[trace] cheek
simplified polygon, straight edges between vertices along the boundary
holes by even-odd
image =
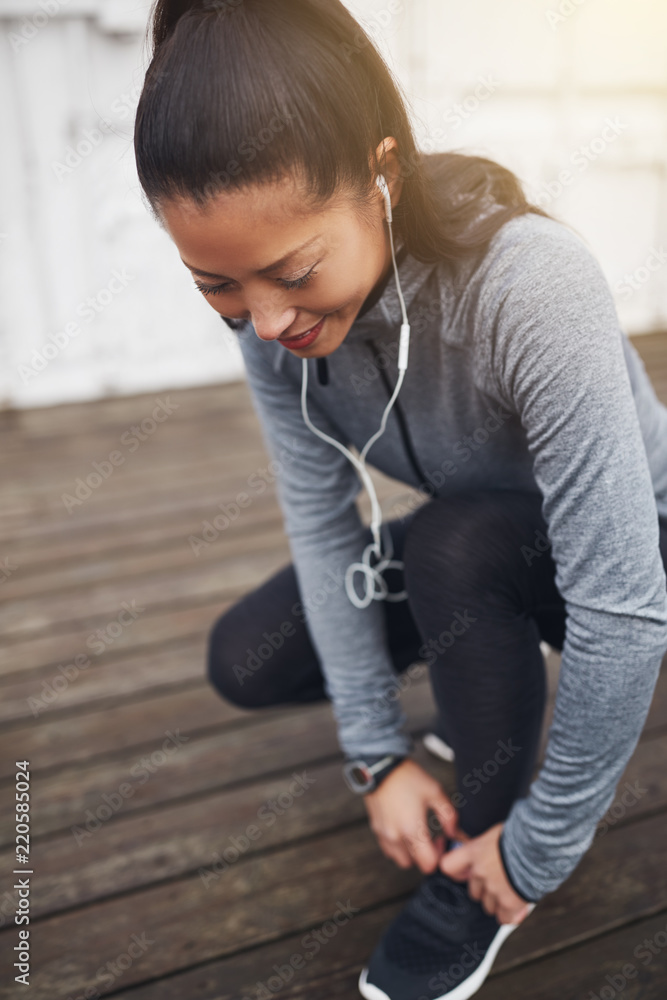
[[[321,312],[338,312],[342,315],[358,311],[361,305],[367,297],[374,284],[372,273],[366,274],[366,268],[362,267],[356,269],[347,267],[332,275],[330,280],[322,284],[319,299]]]

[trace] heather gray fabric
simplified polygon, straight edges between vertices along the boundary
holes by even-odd
[[[477,265],[422,264],[408,254],[398,269],[412,329],[408,369],[399,397],[424,482],[410,461],[393,410],[385,433],[368,453],[371,464],[391,476],[442,496],[475,486],[540,491],[557,573],[555,581],[566,603],[568,619],[556,704],[544,764],[527,797],[515,803],[504,827],[503,848],[515,885],[527,898],[538,899],[565,881],[593,840],[596,824],[612,803],[617,783],[639,739],[667,643],[667,584],[659,550],[658,512],[667,518],[667,409],[657,399],[638,354],[621,329],[608,283],[587,244],[563,224],[530,213],[504,224]],[[354,501],[361,488],[355,469],[337,449],[315,436],[303,422],[300,407],[302,361],[279,344],[260,341],[249,321],[238,329],[248,380],[267,446],[278,466],[278,491],[312,641],[320,659],[337,724],[340,744],[347,756],[411,751],[400,706],[386,694],[393,679],[379,602],[361,611],[349,601],[342,582],[346,566],[362,557],[362,524]],[[328,356],[329,384],[318,384],[315,359],[309,361],[309,416],[317,427],[360,450],[378,426],[389,396],[379,372],[384,367],[393,388],[401,313],[392,272],[378,303],[356,320],[341,347]]]

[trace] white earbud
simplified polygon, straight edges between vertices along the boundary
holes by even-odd
[[[385,177],[383,175],[379,175],[376,179],[376,183],[383,195],[385,201],[386,215],[388,223],[392,223],[392,212],[391,197]]]

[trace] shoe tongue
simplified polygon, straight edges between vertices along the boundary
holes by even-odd
[[[477,904],[469,897],[466,883],[458,883],[443,873],[437,871],[425,878],[420,890],[407,904],[413,918],[436,933],[454,942],[466,942],[470,936],[471,926],[477,914]]]

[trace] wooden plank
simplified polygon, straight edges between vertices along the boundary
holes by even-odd
[[[13,493],[2,498],[0,526],[4,538],[15,531],[29,531],[35,517],[71,524],[78,522],[90,524],[121,509],[125,519],[131,519],[133,511],[138,511],[150,504],[156,512],[196,502],[197,496],[231,488],[238,482],[238,492],[247,487],[247,478],[255,472],[266,475],[268,459],[265,452],[253,442],[244,449],[235,470],[229,463],[229,457],[222,450],[212,458],[210,471],[182,480],[182,469],[191,465],[186,459],[178,461],[171,450],[168,455],[170,464],[161,474],[154,456],[138,455],[142,460],[140,476],[131,476],[129,469],[121,466],[70,511],[65,505],[63,493],[74,495],[78,476],[84,478],[95,469],[80,462],[66,481],[55,482],[51,478],[43,489],[30,494],[25,488],[26,473],[12,467],[12,475],[18,478]],[[106,460],[107,453],[100,449],[90,460]],[[224,473],[229,468],[232,474]]]
[[[32,776],[44,769],[51,771],[62,765],[85,761],[96,755],[114,753],[136,746],[149,745],[163,738],[165,730],[179,726],[186,732],[196,732],[213,727],[255,718],[254,714],[236,707],[219,696],[211,685],[201,684],[175,692],[158,693],[142,700],[136,699],[116,707],[86,713],[64,722],[62,718],[37,720],[26,726],[0,732],[0,779],[13,776],[15,772],[14,761],[17,746],[21,747],[21,755],[30,762]]]
[[[0,778],[13,773],[12,755],[16,746],[21,746],[23,755],[30,760],[33,774],[45,767],[50,768],[88,758],[92,754],[99,754],[150,742],[160,736],[165,729],[179,725],[187,731],[225,724],[238,719],[255,718],[256,714],[233,706],[219,695],[207,681],[202,679],[199,683],[173,693],[159,689],[152,697],[150,691],[116,706],[70,715],[67,725],[56,715],[45,710],[27,725],[13,727],[0,734]],[[641,738],[645,739],[656,731],[661,732],[667,729],[667,669],[663,669],[659,675],[651,705]],[[554,672],[548,697],[548,715],[545,721],[545,730],[549,722],[556,692],[556,672]],[[202,649],[201,674],[205,667]],[[425,675],[418,683],[429,683]]]
[[[159,393],[154,392],[126,395],[110,396],[92,401],[76,402],[24,409],[7,409],[0,411],[0,433],[30,439],[39,437],[53,439],[70,436],[72,427],[82,426],[82,414],[86,416],[88,424],[97,428],[112,427],[121,429],[129,422],[136,420],[137,416],[151,410],[158,397],[165,398],[168,394],[180,404],[179,419],[208,420],[226,412],[233,414],[238,408],[249,404],[249,392],[245,380],[234,381],[166,390]]]
[[[366,811],[362,799],[350,793],[341,776],[341,761],[303,766],[275,777],[259,779],[190,801],[186,807],[178,803],[137,815],[119,815],[117,819],[75,836],[69,832],[52,836],[33,847],[40,877],[31,897],[31,914],[39,917],[206,868],[215,881],[214,863],[219,862],[224,849],[231,860],[236,855],[232,844],[248,845],[239,853],[243,859],[357,822],[366,821]],[[420,744],[415,757],[438,779],[452,783],[453,766],[433,759]],[[0,852],[0,871],[10,872],[14,866],[12,850]],[[303,794],[294,797],[288,790],[294,786],[293,773],[305,776]],[[244,835],[250,825],[257,825],[260,834],[254,841]]]
[[[210,544],[204,543],[196,556],[185,533],[175,547],[162,546],[150,552],[104,557],[42,573],[32,575],[31,586],[18,574],[7,580],[6,598],[0,608],[0,624],[4,643],[11,643],[15,636],[59,625],[62,630],[76,622],[115,617],[120,604],[130,596],[137,606],[153,609],[182,595],[188,599],[216,593],[224,596],[241,593],[266,573],[291,560],[289,546],[281,525],[272,524],[263,529],[220,536]]]
[[[217,789],[264,774],[298,767],[321,758],[340,754],[331,706],[327,702],[304,706],[291,716],[289,736],[286,740],[285,719],[268,714],[254,724],[251,737],[242,727],[200,735],[185,732],[179,722],[166,751],[162,749],[166,737],[164,732],[153,747],[122,751],[109,758],[78,766],[63,767],[54,775],[37,776],[31,781],[32,821],[31,833],[34,837],[86,822],[86,809],[96,809],[105,803],[101,795],[115,793],[121,785],[129,784],[133,790],[118,806],[126,813]],[[429,684],[416,683],[409,686],[403,695],[411,726],[421,731],[432,720],[434,707]],[[0,789],[0,846],[13,840],[13,785]]]
[[[416,870],[402,870],[380,854],[371,830],[354,826],[320,838],[238,862],[222,878],[205,888],[198,873],[135,894],[87,906],[85,911],[59,914],[40,922],[35,928],[30,1000],[52,1000],[55,984],[62,996],[77,995],[94,982],[97,968],[127,951],[133,933],[152,941],[118,980],[124,988],[151,977],[234,952],[240,948],[327,920],[338,907],[338,900],[360,908],[369,908],[416,885]],[[0,983],[9,982],[7,954],[12,950],[5,948],[0,963]],[[9,995],[0,986],[0,998]]]
[[[152,692],[159,694],[171,689],[184,690],[189,685],[201,683],[205,673],[206,638],[203,630],[194,640],[173,641],[164,646],[148,647],[133,656],[93,659],[90,666],[71,679],[63,690],[57,691],[53,688],[54,672],[53,666],[41,667],[31,671],[25,670],[8,678],[1,678],[0,721],[6,723],[12,720],[18,723],[25,719],[47,721],[60,717],[59,725],[67,726],[66,717],[78,712],[94,710],[98,706],[110,707],[139,697],[147,698]]]
[[[202,635],[212,626],[214,621],[231,603],[215,596],[210,600],[197,605],[183,607],[183,601],[174,606],[164,606],[158,613],[144,614],[137,618],[132,627],[121,634],[108,649],[101,653],[93,652],[90,662],[105,665],[127,656],[152,655],[157,649],[167,647],[170,643],[201,640]],[[10,678],[12,684],[27,676],[28,672],[37,667],[40,681],[50,672],[55,677],[61,665],[72,663],[76,654],[91,653],[87,640],[92,628],[88,627],[65,633],[52,632],[24,639],[7,648],[0,660],[0,673]]]
[[[224,561],[222,574],[221,562],[210,559],[183,571],[177,578],[159,576],[122,580],[95,588],[89,587],[87,600],[85,590],[60,596],[54,594],[49,602],[31,598],[9,604],[0,613],[5,634],[0,645],[7,648],[2,672],[10,672],[17,668],[12,662],[12,648],[31,636],[36,643],[44,632],[73,634],[76,629],[86,630],[82,648],[94,651],[97,641],[91,638],[98,629],[106,629],[108,624],[116,620],[127,604],[134,620],[125,626],[123,633],[104,641],[105,645],[121,648],[121,639],[126,636],[125,647],[139,631],[135,625],[161,613],[170,613],[171,609],[201,606],[216,597],[220,603],[235,599],[275,573],[289,562],[289,551],[285,541],[279,538],[271,548],[258,544],[257,550]]]
[[[260,776],[247,783],[222,789],[189,801],[186,808],[179,802],[132,815],[119,811],[111,823],[89,822],[89,827],[54,835],[34,846],[40,877],[32,896],[32,913],[41,915],[187,873],[213,864],[217,856],[257,820],[263,805],[286,791],[292,776],[282,774],[276,778]],[[295,769],[300,773],[305,769],[313,780],[307,794],[295,799],[275,820],[271,808],[259,824],[262,836],[248,842],[242,854],[244,858],[366,817],[362,801],[349,794],[340,774],[340,761],[331,763],[306,764]],[[599,836],[606,836],[623,826],[667,808],[667,738],[640,743],[619,783],[614,803],[598,826]],[[454,766],[434,759],[418,740],[413,757],[451,793],[456,789]],[[0,853],[0,870],[11,871],[13,856],[9,848]]]
[[[504,975],[497,974],[501,966],[479,993],[479,1000],[552,1000],[557,997],[570,997],[585,1000],[618,998],[622,1000],[664,1000],[667,980],[667,952],[662,944],[667,930],[667,911],[663,909],[656,914],[574,947],[548,958],[513,970]],[[508,948],[514,936],[528,931],[528,920],[524,929],[519,928],[506,943]],[[530,919],[538,914],[536,909]],[[130,993],[127,1000],[134,1000]]]
[[[192,533],[200,533],[205,520],[213,521],[221,511],[218,504],[232,501],[236,493],[226,499],[220,494],[206,493],[191,499],[186,506],[175,502],[158,512],[149,505],[135,512],[133,519],[95,518],[91,524],[78,521],[31,522],[30,531],[16,532],[2,543],[2,554],[21,566],[21,573],[38,573],[56,563],[65,566],[78,564],[93,557],[141,550],[148,553],[159,547],[180,544]],[[282,517],[273,487],[269,486],[264,494],[255,499],[247,514],[220,531],[221,540],[228,533],[237,534],[282,523]]]
[[[268,982],[282,1000],[360,1000],[356,981],[381,935],[403,906],[403,900],[355,915],[353,920],[335,930],[327,926],[328,939],[317,924],[308,930],[319,931],[321,945],[300,931],[272,943],[122,992],[126,1000],[255,1000],[272,995]],[[664,912],[574,946],[517,969],[503,971],[503,955],[510,941],[501,948],[490,974],[476,997],[480,1000],[599,1000],[601,995],[607,1000],[664,1000],[667,977],[667,952],[657,944],[667,928],[667,918]],[[629,963],[636,971],[623,992],[611,992],[610,981],[620,987],[623,967]],[[515,931],[511,937],[519,942],[529,922]],[[646,940],[653,945],[653,956],[644,944]],[[528,920],[537,920],[537,908]]]
[[[421,880],[417,869],[401,870],[381,854],[370,828],[356,825],[273,852],[238,860],[216,880],[205,883],[198,873],[132,894],[132,906],[125,896],[41,920],[33,957],[32,996],[42,1000],[57,982],[64,993],[84,990],[94,979],[96,968],[126,950],[132,934],[145,935],[152,942],[123,974],[122,988],[232,953],[298,931],[302,933],[331,918],[341,902],[362,912],[412,889]],[[664,837],[664,814],[619,828],[596,843],[566,883],[543,899],[522,928],[505,944],[498,970],[520,960],[523,964],[664,910],[667,885],[667,842]]]
[[[244,521],[254,517],[258,502],[265,498],[275,498],[275,485],[272,481],[266,454],[262,451],[253,452],[247,448],[243,458],[232,470],[219,455],[214,462],[218,473],[200,481],[190,474],[190,466],[186,460],[175,466],[163,484],[150,477],[140,490],[129,490],[120,495],[113,495],[102,489],[70,514],[66,511],[60,494],[55,495],[51,486],[43,501],[38,504],[27,505],[20,489],[13,508],[9,508],[7,499],[0,508],[0,537],[8,547],[34,539],[48,539],[59,533],[76,537],[80,531],[101,530],[101,537],[118,534],[120,522],[130,531],[137,521],[150,529],[155,518],[165,521],[198,516],[203,511],[205,517],[219,512],[218,504],[224,501],[233,502],[239,493],[261,491],[250,508],[244,509]],[[369,470],[380,499],[412,488],[383,475],[369,465]],[[125,473],[119,472],[115,480],[122,484]],[[147,463],[146,468],[151,471],[154,465]],[[255,473],[259,478],[248,482]],[[189,471],[183,475],[184,466]]]

